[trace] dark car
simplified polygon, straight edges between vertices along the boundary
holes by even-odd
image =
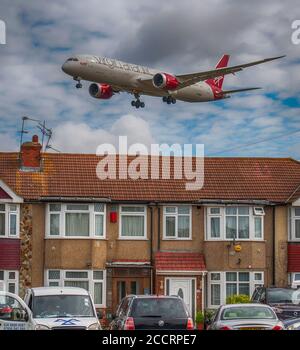
[[[115,316],[110,325],[110,329],[115,330],[150,330],[154,329],[159,330],[165,330],[194,329],[193,321],[184,302],[180,297],[174,296],[161,296],[129,295],[122,300],[119,305]]]
[[[284,320],[292,318],[296,318],[300,317],[300,289],[269,287],[271,288],[261,287],[257,287],[253,293],[251,301],[255,303],[262,303],[270,305],[276,313],[279,319]]]
[[[300,330],[300,318],[293,318],[291,319],[287,319],[283,321],[284,325],[286,330]]]

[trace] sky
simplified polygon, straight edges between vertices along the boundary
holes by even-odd
[[[0,19],[6,23],[6,45],[0,45],[0,151],[17,151],[19,146],[22,115],[43,121],[53,130],[52,146],[62,152],[95,153],[98,145],[105,143],[118,144],[118,135],[128,135],[128,143],[142,142],[148,146],[152,143],[204,144],[206,156],[246,156],[291,157],[300,160],[300,132],[295,133],[300,127],[300,44],[294,45],[291,39],[293,32],[292,23],[300,18],[299,0],[251,0],[251,7],[248,1],[228,0],[174,0],[170,1],[118,0],[53,1],[35,0],[0,0]],[[223,101],[190,104],[178,101],[175,105],[168,105],[159,98],[143,97],[147,107],[137,110],[131,106],[132,96],[125,93],[115,95],[108,101],[93,99],[88,92],[89,82],[83,82],[83,89],[75,89],[75,82],[61,71],[61,66],[66,59],[75,54],[89,54],[109,57],[158,69],[164,72],[182,74],[212,69],[224,53],[230,54],[230,64],[235,65],[258,59],[287,54],[284,59],[249,68],[235,75],[226,76],[223,87],[227,89],[258,86],[264,89],[248,93],[237,94]],[[39,132],[34,123],[27,122],[28,137]]]

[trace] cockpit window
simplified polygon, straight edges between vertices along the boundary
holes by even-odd
[[[66,61],[68,62],[69,61],[78,61],[78,58],[68,58]]]

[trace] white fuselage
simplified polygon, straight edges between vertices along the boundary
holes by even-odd
[[[156,88],[150,81],[156,73],[162,73],[160,71],[137,65],[131,64],[108,58],[86,55],[76,55],[77,61],[67,61],[63,64],[62,68],[64,72],[76,78],[93,82],[111,85],[115,90],[141,94],[153,96],[167,96],[172,95],[175,99],[190,102],[202,102],[215,100],[214,94],[209,84],[205,82],[200,82],[195,84],[178,90],[172,91]],[[147,80],[147,84],[142,82]]]

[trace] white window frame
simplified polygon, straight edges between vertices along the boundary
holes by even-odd
[[[15,286],[15,294],[19,295],[19,271],[17,270],[8,270],[0,269],[1,272],[4,272],[4,279],[2,280],[0,280],[0,283],[4,283],[4,287],[6,292],[10,291],[9,290],[9,283],[13,283]],[[10,279],[9,276],[10,273],[15,273],[15,277],[14,279]],[[1,292],[1,288],[0,290]]]
[[[295,279],[296,275],[299,275],[299,278],[300,276],[300,272],[292,272],[294,273],[290,273],[288,277],[289,277],[289,285],[293,288],[298,288],[299,285],[300,287],[300,278],[299,279]]]
[[[20,236],[20,205],[16,203],[10,202],[11,203],[6,203],[0,202],[0,205],[4,205],[5,207],[5,212],[1,211],[0,210],[1,213],[5,213],[5,235],[0,235],[0,239],[3,238],[12,238],[10,239],[19,238]],[[10,232],[10,223],[11,225],[10,217],[13,215],[17,216],[16,217],[16,233],[15,235],[11,235]],[[10,206],[16,206],[16,211],[12,211],[10,210]]]
[[[209,206],[205,208],[206,225],[205,226],[205,241],[232,241],[234,238],[226,238],[226,216],[232,216],[230,215],[226,215],[226,208],[231,207],[239,208],[242,207],[249,207],[249,215],[240,215],[236,214],[236,217],[241,216],[245,216],[249,217],[249,238],[240,238],[236,237],[235,240],[238,241],[264,241],[264,214],[260,213],[259,215],[254,215],[254,209],[259,207],[247,206],[236,205],[228,206],[220,206],[217,205],[213,206]],[[211,237],[211,217],[220,217],[220,237]],[[255,218],[261,218],[261,226],[262,232],[261,237],[255,237]],[[220,209],[220,214],[211,214],[210,210],[213,208],[217,208]]]
[[[97,269],[89,270],[84,270],[70,269],[66,270],[56,269],[49,269],[45,271],[45,286],[49,287],[50,282],[57,282],[59,283],[59,287],[64,287],[65,285],[65,281],[86,281],[88,282],[88,286],[89,292],[94,302],[94,287],[95,283],[97,283],[101,282],[102,284],[102,304],[95,304],[95,307],[100,308],[106,308],[106,270]],[[87,273],[88,278],[70,278],[65,276],[69,272],[83,272]],[[60,278],[58,279],[49,279],[49,271],[59,271],[60,273]],[[93,273],[97,271],[101,271],[103,274],[103,279],[99,280],[93,278]]]
[[[143,205],[124,204],[119,206],[119,215],[120,219],[119,224],[119,239],[122,240],[147,240],[147,206]],[[144,217],[144,235],[142,236],[126,236],[122,235],[122,217],[124,216],[140,216]],[[144,212],[122,212],[122,207],[139,207],[144,208]]]
[[[168,205],[163,207],[163,240],[191,240],[192,238],[192,206],[188,205]],[[178,217],[181,216],[189,216],[189,236],[187,237],[179,237],[178,234]],[[169,217],[175,217],[175,235],[174,237],[168,236],[166,234],[166,218]],[[179,214],[178,211],[178,207],[186,207],[190,210],[188,214]],[[172,213],[168,213],[166,212],[167,208],[174,208],[176,212]]]
[[[226,303],[226,283],[237,283],[235,284],[244,283],[249,283],[249,296],[251,297],[254,291],[257,286],[263,286],[264,284],[264,271],[250,271],[240,270],[238,271],[209,271],[208,274],[208,290],[207,307],[213,309],[217,308],[221,305],[227,304]],[[249,273],[249,282],[237,281],[226,281],[226,273],[228,272],[232,272],[237,273],[237,277],[240,272],[244,272]],[[212,284],[216,284],[220,285],[220,305],[212,305],[211,302],[211,286]],[[220,274],[220,280],[211,280],[211,274]],[[255,280],[255,274],[261,274],[262,279],[259,280]]]
[[[99,202],[99,204],[102,204],[104,208],[104,212],[98,212],[94,210],[94,206],[97,202],[93,203],[47,203],[46,212],[46,238],[57,239],[100,239],[98,240],[106,239],[106,204]],[[65,227],[66,213],[85,213],[89,214],[89,236],[66,236]],[[50,215],[59,213],[59,235],[50,235]],[[95,234],[95,215],[103,215],[103,235],[99,236]],[[88,210],[68,210],[67,207],[69,205],[88,205]],[[50,211],[50,205],[52,204],[61,206],[61,211]]]
[[[300,240],[300,236],[298,239],[296,236],[296,220],[300,220],[300,216],[296,216],[296,209],[300,210],[300,207],[290,207],[289,211],[290,219],[290,232],[289,237],[290,235],[290,241],[294,241],[299,242]]]

